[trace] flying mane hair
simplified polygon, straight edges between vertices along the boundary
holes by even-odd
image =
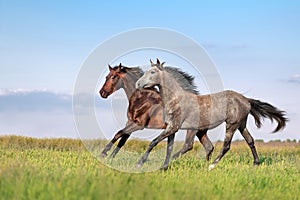
[[[173,77],[179,84],[184,90],[194,94],[199,95],[199,91],[195,88],[197,88],[194,83],[194,77],[185,72],[184,72],[178,68],[174,67],[168,67],[170,66],[164,67],[164,71],[165,70],[173,76]],[[144,73],[144,71],[139,67],[130,67],[122,66],[120,70],[126,73],[129,73],[136,77],[141,77]],[[118,68],[120,66],[115,66],[114,69]]]
[[[197,88],[194,83],[194,78],[193,76],[188,74],[188,73],[182,71],[178,68],[172,67],[166,66],[168,67],[164,67],[164,71],[165,70],[173,76],[174,78],[184,90],[197,95],[199,94],[199,91],[197,89]]]
[[[140,67],[130,67],[132,68],[124,67],[125,66],[121,67],[128,73],[129,73],[135,76],[135,77],[139,77],[143,76],[144,72]]]

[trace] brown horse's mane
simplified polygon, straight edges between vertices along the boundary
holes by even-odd
[[[143,76],[144,72],[143,71],[140,67],[134,67],[130,68],[126,67],[125,66],[127,73],[130,73],[136,77],[141,78],[139,77]]]
[[[122,65],[121,68],[121,72],[128,73],[134,76],[135,77],[139,78],[144,74],[143,70],[139,67],[127,67]],[[114,69],[112,70],[116,70],[121,66],[116,66],[112,68]]]

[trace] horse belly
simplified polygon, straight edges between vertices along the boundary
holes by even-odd
[[[163,111],[163,107],[161,105],[157,104],[153,106],[152,107],[149,112],[149,120],[147,125],[147,128],[154,129],[164,129],[166,128],[166,124],[165,124],[163,115],[164,115]]]
[[[182,128],[187,129],[196,129],[201,130],[206,129],[210,129],[214,128],[218,126],[224,122],[226,118],[226,114],[225,109],[221,106],[216,106],[217,108],[213,109],[211,108],[211,104],[202,104],[195,107],[198,109],[189,110],[188,115],[184,120],[182,124]]]
[[[210,119],[212,118],[205,116],[207,117],[201,117],[200,115],[197,117],[190,117],[183,122],[181,126],[181,129],[195,129],[199,130],[210,129],[214,128],[218,126],[224,122],[224,119]]]

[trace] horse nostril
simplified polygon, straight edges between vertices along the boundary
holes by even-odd
[[[100,90],[99,92],[101,97],[105,98],[106,96],[107,98],[107,94],[104,90]]]
[[[139,89],[140,87],[140,83],[138,81],[136,84],[136,88]]]

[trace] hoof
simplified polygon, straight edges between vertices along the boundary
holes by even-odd
[[[109,157],[111,158],[115,158],[116,154],[112,153]]]
[[[210,160],[212,153],[213,152],[211,152],[207,154],[206,157],[206,161],[210,161]]]
[[[206,155],[206,161],[209,161],[210,159],[210,155]]]
[[[214,169],[215,168],[215,164],[211,164],[211,166],[210,164],[208,170],[210,171]]]
[[[137,163],[136,166],[136,168],[141,168],[142,166],[142,164],[141,163]]]
[[[260,164],[259,160],[258,162],[254,162],[253,165],[255,166],[259,166]]]
[[[102,152],[100,155],[101,158],[105,158],[107,155],[107,153]]]
[[[141,168],[143,165],[144,164],[142,160],[139,160],[136,165],[136,168]]]
[[[164,171],[168,170],[169,165],[168,167],[168,165],[163,165],[160,169],[160,171]]]

